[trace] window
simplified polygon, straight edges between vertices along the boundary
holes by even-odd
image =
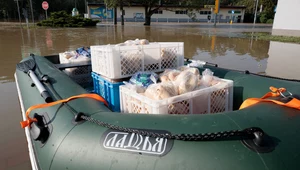
[[[232,12],[233,11],[234,11],[234,14],[240,14],[241,12],[241,11],[229,10],[228,13],[231,14]]]
[[[163,14],[163,11],[161,10],[156,10],[155,9],[154,14]]]
[[[178,10],[174,12],[176,13],[174,14],[187,14],[187,10]]]
[[[210,15],[211,13],[211,11],[200,11],[200,15]]]

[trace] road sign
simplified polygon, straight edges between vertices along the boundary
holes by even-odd
[[[231,13],[234,14],[234,10],[232,10]]]
[[[215,8],[215,5],[204,5],[204,8]]]
[[[43,1],[42,3],[42,7],[45,11],[46,10],[49,8],[49,5],[47,1]]]

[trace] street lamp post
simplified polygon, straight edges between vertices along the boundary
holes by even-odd
[[[257,13],[258,1],[260,0],[256,0],[255,11],[254,20],[254,24],[253,22],[254,26],[256,22]]]
[[[17,0],[17,4],[18,12],[19,22],[22,27],[21,21],[20,10],[19,6],[19,2],[18,1],[20,0]]]
[[[30,0],[31,11],[33,24],[34,24],[34,17],[33,13],[32,0]]]

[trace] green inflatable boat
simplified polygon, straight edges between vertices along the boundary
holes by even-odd
[[[109,169],[113,170],[152,169],[170,170],[195,169],[263,169],[267,170],[298,169],[300,165],[300,110],[270,102],[259,102],[243,109],[238,109],[247,98],[259,98],[269,92],[269,86],[286,88],[291,94],[284,92],[285,97],[277,97],[272,99],[285,103],[300,97],[296,94],[300,94],[300,83],[295,80],[288,80],[252,74],[247,71],[243,72],[220,68],[215,65],[207,63],[202,67],[197,68],[202,72],[205,68],[211,69],[215,76],[233,81],[233,111],[211,114],[190,114],[186,115],[154,114],[124,114],[117,112],[112,112],[103,102],[89,98],[80,98],[72,100],[68,97],[84,94],[90,94],[87,90],[75,82],[60,69],[72,67],[71,63],[67,66],[59,65],[58,56],[49,56],[43,57],[31,55],[18,64],[15,75],[19,98],[32,167],[34,169],[52,170],[65,169]],[[66,103],[49,106],[53,102],[68,98],[72,101]],[[26,112],[30,107],[29,122]],[[88,63],[75,66],[77,67],[86,66]]]

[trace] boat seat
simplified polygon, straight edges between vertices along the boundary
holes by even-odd
[[[61,69],[59,70],[63,70],[67,68],[83,67],[87,66],[91,66],[91,61],[85,61],[83,62],[74,63],[60,64],[54,64],[56,68]]]

